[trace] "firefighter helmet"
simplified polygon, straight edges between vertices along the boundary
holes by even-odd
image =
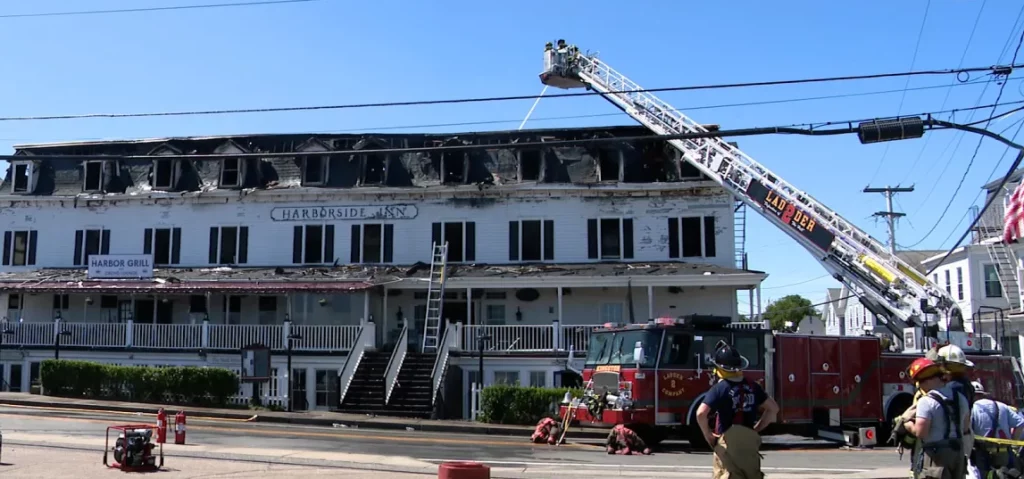
[[[941,374],[943,371],[939,364],[932,360],[927,358],[918,358],[909,366],[909,376],[915,381],[920,381],[934,377]]]
[[[950,344],[942,347],[938,351],[938,355],[946,364],[957,364],[969,368],[974,366],[974,363],[967,359],[963,350],[958,346]]]
[[[732,346],[724,341],[719,341],[716,351],[711,361],[712,366],[716,367],[723,370],[732,372],[745,370],[749,365],[749,361],[744,357]]]

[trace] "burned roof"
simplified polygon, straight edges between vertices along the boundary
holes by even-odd
[[[64,269],[46,268],[38,270],[0,273],[0,291],[16,291],[49,292],[75,290],[83,292],[128,292],[165,291],[169,293],[188,294],[201,291],[218,292],[247,292],[251,294],[294,291],[299,292],[337,292],[361,290],[376,285],[392,284],[404,280],[419,280],[428,278],[430,268],[428,264],[419,263],[411,265],[340,265],[335,267],[251,268],[159,268],[154,271],[154,279],[136,280],[89,280],[84,269]],[[448,264],[448,279],[463,278],[581,278],[665,276],[763,275],[765,273],[696,263],[670,262],[628,264],[610,263],[534,264],[501,265],[473,264]]]
[[[423,188],[464,185],[468,188],[526,183],[600,184],[615,183],[651,183],[706,180],[694,167],[681,160],[679,152],[665,142],[614,142],[580,146],[533,147],[515,148],[518,143],[653,135],[642,126],[616,126],[596,128],[556,129],[437,134],[268,134],[241,136],[191,137],[17,145],[15,155],[25,157],[25,162],[14,161],[5,176],[3,192],[39,196],[75,196],[83,194],[137,194],[155,192],[184,193],[226,189],[329,189],[366,187],[389,188]],[[496,148],[441,152],[373,153],[377,150],[459,145],[492,145]],[[179,157],[161,159],[162,155],[278,154],[295,152],[295,156],[183,159]],[[32,159],[33,155],[83,155],[91,158],[50,158]],[[152,156],[148,159],[96,159],[100,156]],[[351,153],[325,154],[330,151],[347,151]]]

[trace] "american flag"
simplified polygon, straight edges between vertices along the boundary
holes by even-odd
[[[1005,210],[1004,217],[1004,228],[1003,241],[1007,243],[1011,243],[1022,236],[1022,220],[1024,220],[1024,181],[1016,187],[1011,196]]]

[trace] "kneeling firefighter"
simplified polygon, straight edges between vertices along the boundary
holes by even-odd
[[[963,438],[971,432],[970,409],[964,396],[955,392],[943,379],[944,371],[938,363],[928,358],[921,358],[914,361],[909,368],[909,375],[924,394],[917,402],[914,417],[905,422],[903,426],[917,438],[912,455],[912,469],[915,478],[940,479],[964,478],[966,474],[966,457]]]
[[[753,479],[762,479],[760,448],[761,440],[759,433],[776,419],[779,407],[757,382],[744,378],[744,371],[750,362],[730,345],[723,341],[718,343],[716,352],[710,362],[719,380],[707,393],[697,411],[697,422],[707,442],[714,449],[713,478],[718,479],[738,478]],[[713,412],[717,416],[713,431],[709,423],[709,417]]]

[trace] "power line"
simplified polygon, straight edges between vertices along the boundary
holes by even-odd
[[[26,13],[22,14],[0,14],[0,19],[42,17],[75,16],[126,13],[133,13],[180,10],[221,8],[285,4],[317,2],[322,0],[267,0],[265,1],[254,1],[233,3],[204,4],[176,6],[131,8],[120,9],[52,12]]]
[[[789,134],[813,136],[831,136],[855,133],[859,130],[855,123],[874,121],[879,118],[864,118],[812,123],[794,124],[779,126],[742,128],[727,130],[709,130],[698,132],[667,135],[645,135],[614,137],[599,137],[583,139],[542,141],[496,144],[481,144],[392,148],[336,150],[318,152],[325,155],[363,154],[370,150],[376,154],[400,154],[418,152],[442,152],[492,150],[505,148],[518,149],[567,147],[611,143],[660,141],[705,138],[738,137],[778,134]],[[21,155],[0,155],[0,160],[34,160],[55,159],[152,160],[152,155],[66,154],[44,154],[28,157]],[[167,159],[275,158],[296,156],[300,152],[262,152],[207,154],[166,154],[159,157]],[[924,123],[930,130],[958,128],[985,134],[984,130],[932,119],[933,115],[944,112],[922,112],[908,117],[929,117]],[[1023,110],[1023,106],[997,115],[993,119]],[[823,126],[848,125],[844,128],[822,129]],[[991,108],[991,104],[967,109]],[[1023,101],[1009,102],[1003,105],[1024,103]]]
[[[886,94],[899,93],[904,90],[898,89],[852,93],[819,96],[720,104],[692,106],[677,108],[673,111],[692,111],[754,106],[855,97]],[[377,126],[351,129],[341,129],[310,131],[302,131],[301,133],[323,134],[332,133],[376,132],[392,130],[399,130],[455,127],[489,125],[522,122],[521,118],[513,119],[489,120],[425,124]],[[529,121],[551,121],[628,116],[625,112],[613,112],[611,113],[542,117],[533,117]],[[911,91],[968,86],[988,83],[990,80],[977,80],[951,85],[934,85],[912,88]],[[43,141],[35,139],[11,138],[0,138],[0,141]],[[93,137],[91,138],[77,138],[72,141],[99,141],[105,138]],[[1016,82],[1024,80],[1024,76],[1007,80]],[[935,112],[935,114],[963,110],[947,110]]]
[[[979,9],[960,59],[958,63],[958,67],[963,65],[972,42],[987,2],[987,0],[984,0]],[[899,183],[904,183],[914,172],[917,165],[923,157],[923,155],[930,141],[930,137],[926,137],[924,142],[917,156],[908,171],[906,176]],[[949,100],[952,89],[948,89],[939,108],[940,110],[944,108]],[[955,77],[949,86],[953,86],[957,83]]]
[[[830,276],[829,274],[825,274],[817,277],[802,281],[794,283],[784,285],[767,287],[760,288],[763,290],[780,289],[787,288],[800,285],[805,284],[825,278]]]
[[[986,137],[982,136],[979,139],[968,163],[964,173],[959,180],[958,184],[935,224],[924,237],[922,241],[930,235],[943,220],[956,198],[972,168],[982,145]],[[994,115],[1006,87],[1006,83],[1004,81],[1000,86],[993,108],[992,114]],[[1019,54],[1022,45],[1024,45],[1024,30],[1022,30],[1021,35],[1018,41],[1011,63],[1015,62]],[[990,117],[984,121],[985,126],[981,128],[986,130],[994,117]]]
[[[283,107],[158,112],[116,113],[105,113],[8,117],[0,117],[0,121],[19,121],[64,120],[102,118],[129,118],[208,115],[332,110],[393,107],[494,102],[537,99],[541,95],[514,95],[501,96],[410,101]],[[983,72],[1008,75],[1013,69],[1023,67],[1024,65],[977,67],[940,70],[930,70],[832,77],[720,84],[711,84],[631,90],[622,90],[619,94],[650,92],[690,91],[802,84],[931,75],[968,75],[961,83],[968,82],[971,73]],[[546,94],[543,98],[561,98],[606,95],[600,92]]]
[[[931,0],[927,0],[924,15],[920,26],[912,57],[910,68],[912,71],[915,66],[928,16],[930,9]],[[869,185],[874,182],[884,163],[892,143],[887,142],[884,149],[875,171],[868,182]],[[901,115],[906,96],[906,92],[909,87],[912,77],[907,77],[897,112],[897,116]],[[891,246],[895,249],[895,243]],[[944,105],[939,108],[944,108]]]

